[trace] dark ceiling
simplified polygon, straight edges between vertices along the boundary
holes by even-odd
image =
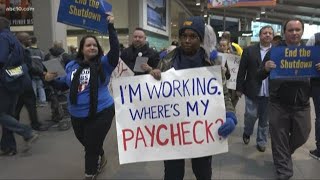
[[[239,18],[243,21],[251,21],[256,19],[257,13],[260,14],[260,19],[259,21],[272,23],[281,24],[288,19],[294,17],[301,18],[305,23],[314,24],[320,25],[320,0],[277,0],[277,5],[273,6],[265,7],[266,11],[265,15],[261,14],[261,7],[230,7],[224,8],[206,9],[207,0],[200,0],[203,5],[199,6],[196,6],[196,0],[182,0],[183,4],[190,10],[193,15],[203,15],[207,11],[208,15],[216,15],[230,17]],[[200,7],[204,5],[204,8]]]

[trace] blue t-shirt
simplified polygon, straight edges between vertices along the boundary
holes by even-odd
[[[71,104],[68,97],[68,108],[71,115],[75,117],[80,118],[88,117],[90,106],[90,86],[89,82],[90,78],[90,67],[84,68],[80,76],[80,83],[78,89],[77,104]],[[98,94],[98,98],[97,113],[111,106],[114,102],[113,98],[110,94],[108,88],[108,84],[110,80],[111,74],[114,69],[114,67],[109,64],[108,56],[103,56],[101,60],[102,65],[106,76],[106,80],[103,84],[99,79]],[[79,67],[79,64],[74,61],[70,61],[66,66],[66,71],[67,75],[57,80],[60,83],[65,83],[70,89],[71,85],[71,82],[75,73]]]

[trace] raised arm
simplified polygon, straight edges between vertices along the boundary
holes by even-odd
[[[118,38],[117,33],[114,27],[114,18],[110,13],[108,17],[107,18],[107,19],[109,23],[108,27],[109,37],[110,50],[107,55],[109,60],[110,65],[113,65],[111,66],[116,67],[118,65],[119,55],[120,48],[119,46],[119,42]]]

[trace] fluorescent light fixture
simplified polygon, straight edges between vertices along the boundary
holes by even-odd
[[[260,13],[257,13],[257,15],[255,19],[258,20],[260,20]]]
[[[204,9],[204,14],[203,12],[204,15],[202,16],[206,18],[207,16],[208,18],[207,9]]]
[[[261,7],[261,14],[265,14],[266,12],[265,7]]]
[[[196,0],[196,6],[200,6],[200,0]]]

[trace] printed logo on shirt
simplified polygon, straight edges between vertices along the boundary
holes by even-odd
[[[87,86],[88,86],[90,78],[90,68],[85,68],[87,69],[83,69],[80,75],[80,81],[78,89],[78,92],[80,92],[84,91]],[[78,70],[76,69],[72,72],[71,77],[71,82],[74,76],[74,73]]]

